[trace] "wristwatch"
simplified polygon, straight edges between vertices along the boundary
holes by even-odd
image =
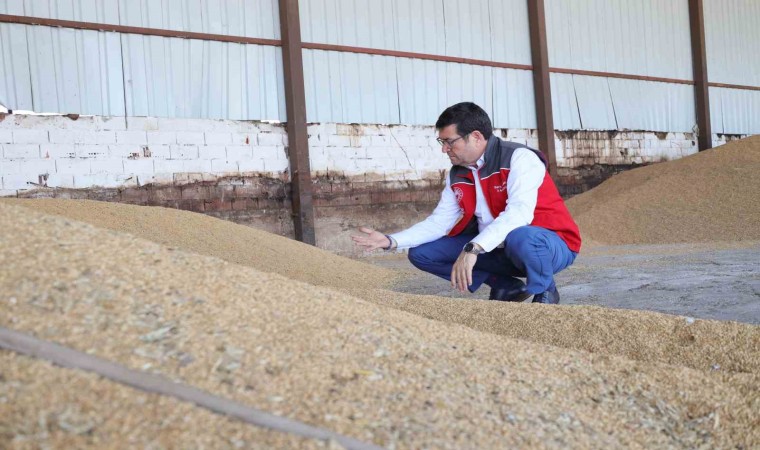
[[[464,246],[463,250],[464,252],[476,255],[480,254],[480,250],[479,246],[476,247],[475,243],[471,242],[469,242]]]

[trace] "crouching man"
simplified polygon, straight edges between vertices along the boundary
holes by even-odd
[[[405,230],[387,235],[366,227],[359,227],[360,234],[352,237],[355,244],[368,250],[408,248],[409,259],[415,267],[450,281],[453,288],[474,293],[483,283],[491,287],[489,299],[504,301],[523,301],[531,296],[536,303],[559,303],[560,297],[553,276],[573,263],[582,244],[579,231],[547,170],[547,160],[540,151],[522,145],[504,141],[493,135],[491,122],[486,112],[474,103],[465,102],[454,105],[443,111],[436,123],[439,144],[450,159],[452,166],[438,205],[429,217]]]

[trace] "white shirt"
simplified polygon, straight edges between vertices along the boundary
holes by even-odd
[[[478,172],[484,162],[483,156],[478,160],[477,167],[471,167],[475,183],[476,195],[476,208],[475,213],[478,223],[479,234],[471,242],[478,243],[487,253],[505,241],[507,235],[516,228],[530,224],[533,220],[539,188],[543,182],[546,171],[544,164],[534,152],[525,148],[518,148],[513,152],[510,163],[510,172],[507,182],[507,190],[508,198],[505,210],[496,219],[492,216],[483,193]],[[403,231],[389,235],[396,240],[399,249],[409,248],[433,241],[447,235],[460,219],[463,213],[450,186],[450,178],[447,174],[445,186],[438,204],[431,215],[424,220]]]

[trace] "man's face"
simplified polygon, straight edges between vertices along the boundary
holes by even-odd
[[[475,141],[471,135],[477,133],[479,136],[480,132],[476,131],[467,136],[461,136],[457,130],[456,123],[443,128],[438,131],[439,144],[442,140],[442,152],[449,156],[452,165],[474,165],[482,153],[475,145]]]

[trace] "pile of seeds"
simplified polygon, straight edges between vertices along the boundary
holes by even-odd
[[[191,241],[168,243],[155,237],[171,232],[173,224],[148,236],[102,228],[2,201],[0,209],[0,307],[0,325],[213,392],[251,406],[390,448],[532,447],[536,446],[751,447],[760,442],[760,432],[755,424],[760,378],[757,374],[758,327],[678,318],[575,307],[588,320],[542,305],[519,305],[472,302],[471,312],[445,305],[454,320],[411,314],[391,306],[394,294],[359,289],[350,296],[336,271],[362,266],[292,241],[277,246],[278,256],[259,269],[253,257],[241,263]],[[0,350],[0,439],[11,446],[96,447],[111,445],[158,447],[178,440],[183,446],[264,447],[317,447],[331,444],[302,440],[214,416],[191,405],[142,393],[96,377]],[[331,263],[302,268],[301,280],[320,278],[321,283],[308,283],[265,270],[294,263],[309,250]],[[253,251],[240,242],[241,225],[215,237],[237,242],[240,256]],[[187,228],[201,226],[191,220],[216,220],[188,213],[182,217]],[[645,330],[631,338],[631,325],[639,320]],[[597,348],[590,339],[571,339],[589,332],[599,338]],[[507,329],[521,327],[524,340],[515,339]],[[171,218],[176,211],[142,208]],[[559,340],[546,337],[559,329],[568,336]],[[143,209],[122,205],[108,205],[137,212]],[[687,356],[690,341],[694,352],[703,356]],[[70,202],[71,209],[82,209],[82,203]],[[131,226],[140,231],[139,218]]]
[[[677,160],[635,169],[618,174],[592,190],[569,199],[567,205],[580,228],[582,236],[589,242],[604,244],[651,244],[689,242],[746,241],[760,241],[760,136],[753,136]]]

